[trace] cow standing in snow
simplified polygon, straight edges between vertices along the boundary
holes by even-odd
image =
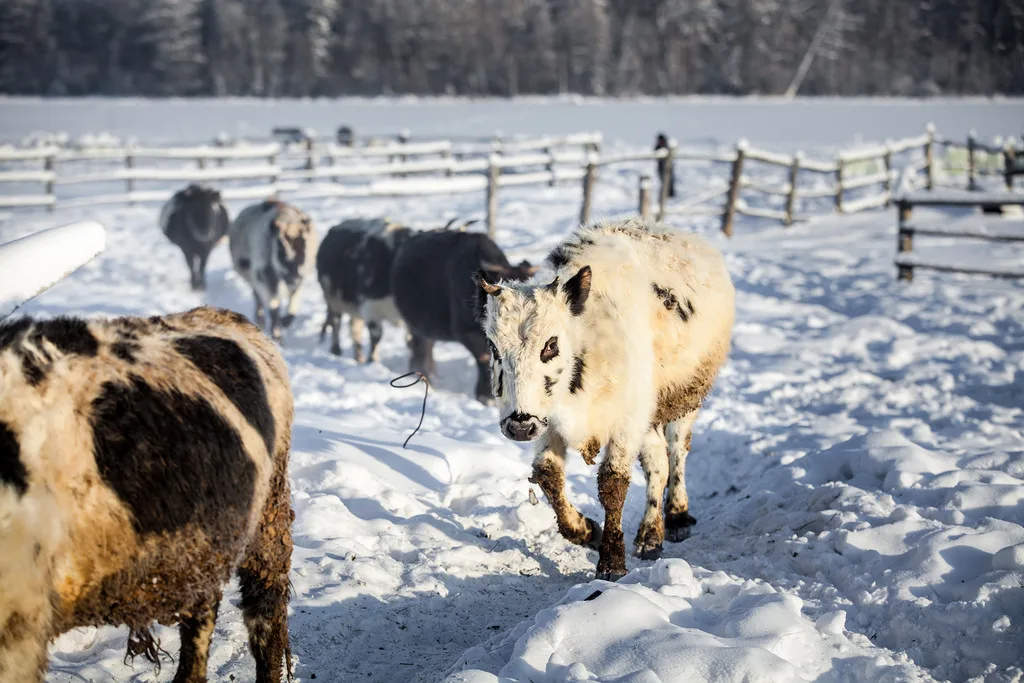
[[[265,324],[264,308],[269,308],[271,337],[281,339],[283,328],[287,328],[293,322],[298,304],[298,294],[305,277],[311,269],[316,251],[316,234],[311,218],[298,208],[278,200],[268,200],[248,207],[238,214],[229,229],[229,246],[234,268],[253,289],[255,301],[255,320],[262,328]],[[287,292],[287,313],[283,316],[279,315],[281,285]]]
[[[207,260],[211,251],[228,232],[229,218],[227,210],[222,202],[220,193],[213,188],[192,184],[177,192],[162,208],[159,219],[161,229],[168,239],[182,250],[191,275],[191,286],[193,290],[204,290],[206,285],[205,276]]]
[[[489,284],[481,272],[476,278],[483,294],[481,320],[492,350],[491,378],[500,409],[500,428],[506,438],[537,443],[531,481],[539,485],[555,512],[560,533],[573,543],[599,546],[597,577],[614,580],[626,572],[621,516],[634,460],[638,455],[647,480],[647,507],[635,540],[635,553],[646,559],[659,555],[666,532],[671,542],[685,539],[694,520],[689,513],[684,473],[693,423],[730,348],[734,311],[734,288],[720,253],[698,236],[677,233],[657,224],[633,220],[584,227],[553,250],[547,260],[553,272],[526,283]],[[605,528],[582,516],[564,495],[564,466],[567,448],[578,449],[589,464],[605,448],[598,475],[599,499],[605,511]],[[667,482],[668,491],[663,520],[661,508]]]
[[[236,573],[258,683],[279,683],[288,649],[287,610],[292,539],[288,466],[293,406],[286,365],[272,342],[240,314],[206,307],[175,315],[105,320],[19,318],[0,324],[0,681],[41,682],[47,669],[47,646],[51,638],[78,626],[128,625],[128,653],[158,662],[159,646],[150,631],[151,623],[179,624],[181,645],[175,681],[206,681],[207,657],[223,587]]]
[[[538,270],[527,261],[512,265],[498,245],[485,234],[455,230],[433,230],[419,233],[409,238],[397,251],[392,270],[392,287],[395,303],[411,334],[410,370],[432,377],[435,372],[432,350],[435,340],[460,342],[471,354],[479,367],[475,393],[478,400],[488,404],[492,399],[489,368],[491,356],[486,337],[480,327],[477,312],[477,290],[473,281],[474,273],[482,269],[489,281],[526,279]]]
[[[332,330],[331,353],[340,356],[340,329],[343,314],[348,314],[354,355],[357,362],[363,362],[367,357],[363,350],[363,326],[369,329],[370,343],[368,360],[379,361],[378,346],[383,334],[382,322],[387,321],[397,326],[405,326],[395,306],[391,290],[391,270],[396,250],[412,233],[409,228],[381,219],[357,219],[345,220],[329,230],[320,244],[316,259],[318,279],[323,290],[327,310],[325,323],[321,331],[321,342],[329,326]]]

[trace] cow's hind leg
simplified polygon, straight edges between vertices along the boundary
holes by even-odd
[[[672,542],[681,542],[690,536],[691,528],[697,521],[689,514],[688,498],[685,480],[685,462],[690,449],[693,426],[699,412],[693,411],[665,427],[668,445],[669,463],[668,492],[665,511],[666,538]]]
[[[383,335],[383,327],[381,321],[377,319],[370,319],[367,323],[370,339],[370,350],[368,362],[375,361],[379,361],[379,345]]]
[[[24,517],[15,512],[12,522],[3,530],[7,537],[0,537],[0,547],[4,548],[0,556],[0,681],[24,681],[28,683],[42,683],[48,664],[48,642],[53,627],[53,612],[50,594],[49,558],[36,541],[39,529],[26,529]]]
[[[256,662],[256,683],[281,683],[283,660],[290,675],[290,653],[287,618],[287,608],[289,596],[289,577],[292,549],[291,524],[294,516],[291,506],[286,463],[278,463],[271,485],[271,492],[262,515],[259,529],[252,539],[238,571],[243,616],[249,634],[250,648]],[[279,454],[278,458],[287,458],[286,454]]]
[[[596,547],[600,542],[602,533],[600,525],[593,520],[584,517],[572,504],[565,495],[565,469],[566,445],[555,433],[549,432],[538,440],[532,475],[528,481],[539,486],[554,511],[559,531],[566,540],[575,544]]]
[[[365,355],[362,343],[365,327],[365,321],[358,313],[350,312],[350,334],[353,346],[353,354],[356,362],[361,363],[365,361]]]
[[[201,683],[206,681],[209,649],[222,593],[218,591],[192,610],[189,615],[182,618],[179,628],[181,642],[178,668],[172,683]]]
[[[414,334],[411,338],[409,345],[411,353],[410,358],[410,372],[419,372],[429,378],[435,377],[436,372],[436,368],[434,364],[432,352],[433,344],[433,340],[418,336]]]
[[[665,526],[662,514],[662,505],[668,476],[669,462],[666,442],[662,426],[650,430],[644,438],[640,451],[639,457],[646,479],[646,510],[635,539],[635,554],[642,559],[649,560],[657,559],[662,552],[665,533]]]
[[[282,318],[281,322],[283,327],[288,328],[293,323],[296,316],[299,302],[299,293],[301,286],[301,280],[293,284],[287,285],[287,300],[286,313]]]
[[[612,440],[609,444],[598,474],[598,489],[599,499],[605,511],[605,522],[600,547],[596,574],[597,578],[612,581],[616,581],[626,574],[625,551],[622,525],[622,513],[630,481],[630,469],[643,437],[632,442],[628,440],[620,441]]]
[[[463,335],[462,343],[472,355],[477,365],[478,375],[475,391],[476,400],[488,405],[494,404],[490,375],[490,352],[486,336],[481,332],[472,331]]]

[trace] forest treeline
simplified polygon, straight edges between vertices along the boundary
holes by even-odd
[[[1024,94],[1024,2],[1020,0],[3,0],[0,4],[0,92],[8,94],[194,96],[313,96],[407,94],[505,95],[571,93],[591,95],[736,94],[782,94],[791,83],[812,44],[817,45],[798,92],[808,95]]]

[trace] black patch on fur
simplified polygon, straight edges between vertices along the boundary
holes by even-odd
[[[568,264],[571,257],[568,251],[564,245],[559,245],[548,254],[547,259],[553,268],[558,269]]]
[[[487,341],[491,358],[494,362],[499,363],[501,362],[500,354],[499,354],[496,346],[490,338],[488,338]]]
[[[26,493],[28,486],[27,471],[20,459],[20,445],[14,431],[5,423],[0,420],[0,482],[14,487],[20,497]]]
[[[269,458],[274,459],[275,426],[264,383],[255,363],[236,343],[230,340],[211,336],[197,336],[177,339],[174,343],[176,350],[188,359],[213,382],[238,409],[250,424],[263,438]]]
[[[249,270],[251,267],[251,260],[247,257],[243,257],[239,259],[239,268],[243,270]]]
[[[111,345],[111,352],[119,358],[130,364],[134,364],[136,360],[135,354],[141,350],[141,345],[132,341],[119,341]]]
[[[30,353],[22,348],[14,349],[21,363],[26,381],[33,387],[44,381],[49,364],[55,359],[49,357],[42,345],[43,340],[49,341],[62,355],[80,355],[92,357],[97,354],[99,345],[94,335],[89,331],[86,321],[77,318],[59,317],[48,320],[34,320],[30,318],[23,318],[11,323],[0,325],[0,349],[16,345],[25,341],[27,332],[27,342],[33,346],[38,353]]]
[[[655,283],[652,283],[652,289],[657,297],[661,300],[663,305],[667,310],[671,310],[677,306],[678,302],[676,297],[670,289],[662,287]]]
[[[165,392],[155,389],[137,375],[130,375],[128,383],[106,382],[92,405],[91,423],[94,455],[100,475],[132,513],[135,532],[142,534],[170,532],[195,523],[215,539],[237,535],[250,511],[256,476],[256,467],[246,452],[237,430],[204,399],[185,395],[175,390]]]
[[[552,390],[555,384],[557,384],[557,379],[545,376],[544,379],[545,391],[548,396],[552,396],[553,394]]]
[[[570,392],[574,394],[583,389],[583,374],[586,367],[583,355],[577,355],[574,360],[573,371],[569,386]]]
[[[497,390],[497,396],[503,396],[503,369],[499,369],[498,385]]]
[[[693,304],[689,299],[685,299],[684,301],[686,309],[688,313],[687,320],[691,316],[695,314],[695,308]]]
[[[562,290],[566,295],[570,310],[575,317],[582,314],[584,310],[584,305],[589,295],[591,282],[592,272],[589,266],[584,266],[570,279],[563,285]]]

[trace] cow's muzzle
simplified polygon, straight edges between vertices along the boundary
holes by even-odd
[[[514,412],[504,419],[501,423],[501,430],[504,435],[511,440],[523,442],[532,440],[536,438],[540,435],[542,428],[542,423],[540,419],[535,416],[519,412]]]

